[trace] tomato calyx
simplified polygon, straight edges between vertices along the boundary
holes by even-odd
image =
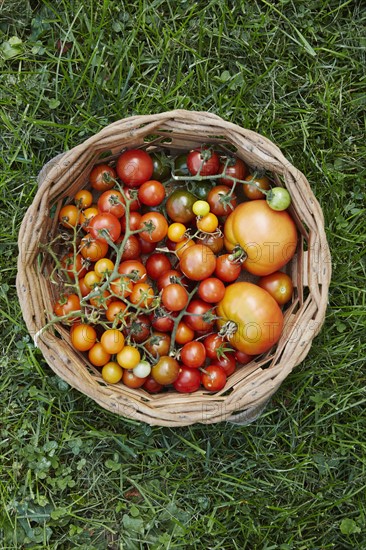
[[[238,325],[234,321],[228,320],[221,328],[219,332],[218,331],[219,336],[224,337],[232,337],[238,330]]]
[[[231,254],[227,257],[230,262],[237,263],[243,263],[247,258],[247,254],[243,248],[239,245],[236,245],[233,250]]]

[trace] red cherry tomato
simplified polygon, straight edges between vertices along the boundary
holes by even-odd
[[[139,187],[138,194],[139,201],[143,204],[149,206],[156,206],[162,203],[165,197],[165,187],[158,181],[154,180],[150,180],[145,182]]]
[[[148,153],[140,149],[130,149],[121,154],[116,163],[116,172],[123,183],[129,187],[138,187],[143,183],[151,179],[153,171],[153,162]]]
[[[241,272],[242,268],[242,263],[229,260],[230,254],[225,254],[218,257],[216,263],[215,274],[221,281],[228,282],[232,282],[236,280],[239,276]]]
[[[169,284],[162,290],[161,299],[164,306],[168,311],[179,311],[183,310],[186,306],[188,302],[188,294],[185,288],[179,283]]]
[[[225,163],[220,164],[220,171],[222,174],[225,170],[225,176],[229,176],[239,180],[243,180],[248,173],[248,169],[245,163],[241,159],[237,158],[230,158],[226,170],[225,167]],[[228,177],[222,177],[219,181],[222,184],[232,187],[234,182],[233,180]]]
[[[147,274],[146,269],[142,262],[137,259],[131,260],[126,260],[121,263],[118,268],[118,273],[129,276],[133,282],[145,282],[147,278]]]
[[[194,392],[198,390],[201,384],[201,378],[200,371],[194,368],[190,368],[186,366],[182,366],[179,371],[178,377],[173,384],[174,389],[181,393],[190,393]]]
[[[115,189],[111,189],[106,191],[100,195],[97,205],[100,213],[108,212],[119,218],[125,215],[125,202],[123,196],[120,191]]]
[[[211,305],[201,300],[193,299],[190,303],[187,308],[187,315],[185,315],[184,320],[191,329],[195,331],[199,331],[203,333],[211,331],[213,328],[215,321],[210,319],[212,307]]]
[[[146,229],[140,233],[140,238],[146,241],[155,243],[161,240],[166,236],[168,229],[168,223],[164,216],[158,212],[152,211],[145,214],[141,217],[140,224],[140,229]]]
[[[212,250],[205,245],[197,244],[186,249],[180,258],[179,267],[184,275],[191,280],[200,281],[207,278],[214,272],[216,265],[216,257]]]
[[[205,147],[201,147],[189,152],[187,156],[187,166],[190,174],[195,175],[199,174],[203,176],[210,175],[214,175],[218,174],[220,165],[220,160],[218,154],[209,148]]]
[[[197,368],[201,367],[204,363],[206,358],[206,350],[204,344],[201,342],[196,341],[192,341],[185,344],[182,348],[180,353],[182,362],[187,366],[191,368]]]
[[[143,386],[143,390],[144,389],[150,393],[156,393],[160,392],[163,388],[162,384],[157,383],[151,375],[149,375],[144,382]]]
[[[236,361],[234,352],[229,352],[216,359],[215,359],[214,363],[222,368],[225,372],[227,376],[229,376],[235,371],[236,367]]]
[[[200,298],[206,302],[211,303],[218,303],[224,297],[225,291],[225,286],[221,280],[213,277],[209,277],[201,282],[198,288],[198,294]]]
[[[118,219],[113,214],[109,213],[101,213],[93,217],[89,222],[88,226],[88,230],[91,236],[95,239],[108,242],[108,238],[115,243],[117,241],[121,233],[121,225]]]
[[[217,185],[211,189],[208,195],[207,200],[210,206],[210,211],[217,216],[227,216],[233,211],[237,204],[236,195],[233,193],[229,199],[230,188],[224,185]]]
[[[215,334],[211,334],[206,337],[203,342],[206,350],[206,354],[208,358],[217,360],[216,359],[229,349],[231,349],[226,341],[216,333]]]
[[[166,272],[171,269],[171,264],[169,258],[164,254],[160,252],[151,254],[147,260],[145,264],[146,269],[148,275],[151,279],[156,280],[162,275]]]
[[[202,373],[201,380],[202,384],[206,390],[215,392],[223,389],[226,383],[227,377],[225,372],[220,366],[216,365],[211,365],[206,368],[204,373]]]
[[[134,235],[130,235],[126,241],[121,258],[122,261],[129,260],[135,260],[140,257],[141,251],[141,247],[139,239]]]
[[[238,364],[243,365],[245,365],[252,361],[252,359],[256,356],[245,354],[247,353],[237,350],[235,353],[235,358]]]
[[[91,172],[89,178],[92,188],[100,192],[103,192],[114,187],[116,177],[116,173],[114,169],[106,164],[101,164],[94,167]]]
[[[287,274],[277,271],[271,274],[260,278],[257,285],[266,290],[276,301],[279,305],[283,305],[287,303],[291,298],[293,293],[293,284],[291,278]]]

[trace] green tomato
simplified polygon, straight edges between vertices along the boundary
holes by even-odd
[[[166,180],[170,177],[171,173],[169,161],[165,154],[162,152],[157,152],[149,154],[153,162],[153,169],[154,167],[153,173],[151,179],[158,180],[156,181],[162,182]]]
[[[291,197],[289,192],[285,188],[279,187],[275,187],[270,190],[267,195],[266,201],[270,208],[277,211],[282,211],[288,208],[291,203]]]
[[[196,201],[196,197],[191,193],[184,189],[176,189],[168,198],[166,204],[166,211],[168,215],[173,222],[177,222],[185,224],[190,222],[196,217],[192,209],[193,205]]]
[[[200,182],[195,182],[195,184],[193,190],[193,194],[200,200],[207,200],[207,197],[213,186],[212,182],[206,181],[202,181]]]

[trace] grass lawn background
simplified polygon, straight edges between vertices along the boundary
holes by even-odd
[[[366,549],[365,493],[366,489],[365,298],[365,36],[366,11],[361,1],[340,0],[218,1],[199,2],[151,0],[32,1],[0,1],[0,204],[0,335],[0,548],[67,549],[236,549],[281,550]],[[222,423],[174,429],[153,427],[112,415],[58,379],[35,348],[22,320],[15,290],[17,234],[24,213],[36,191],[36,175],[47,160],[86,139],[107,124],[125,116],[166,111],[176,108],[211,111],[234,123],[258,131],[275,142],[296,167],[306,174],[323,209],[333,262],[333,274],[326,322],[305,361],[287,378],[260,419],[247,428]],[[56,45],[58,39],[70,44],[68,51],[61,52]]]

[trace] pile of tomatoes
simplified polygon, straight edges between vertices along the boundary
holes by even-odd
[[[113,165],[100,163],[92,168],[87,186],[79,191],[58,211],[59,231],[51,244],[54,269],[51,280],[58,285],[59,297],[54,306],[54,321],[69,326],[72,346],[82,353],[93,367],[97,367],[106,383],[121,383],[131,388],[142,388],[153,394],[167,388],[186,393],[202,389],[215,392],[224,388],[228,377],[240,366],[247,364],[256,356],[269,350],[279,340],[283,326],[283,307],[291,298],[293,290],[291,278],[280,270],[293,258],[297,243],[296,225],[286,209],[290,203],[289,193],[265,175],[252,172],[240,158],[209,145],[175,156],[159,151],[149,153],[142,149],[125,150]],[[251,282],[247,282],[245,274],[251,274]]]

